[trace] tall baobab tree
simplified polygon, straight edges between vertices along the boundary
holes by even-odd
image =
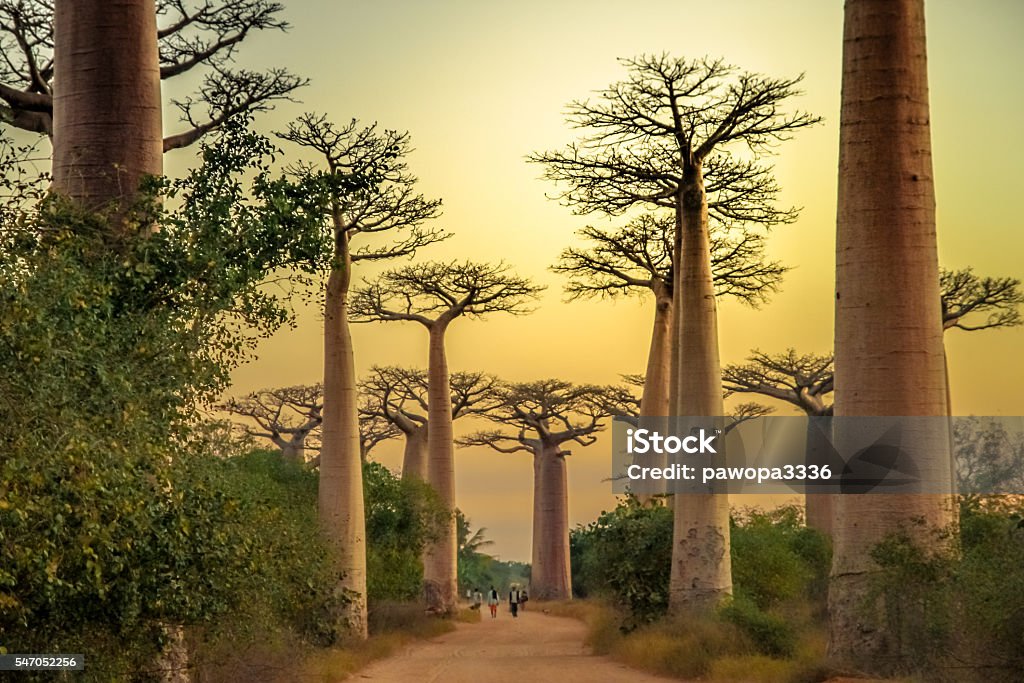
[[[269,439],[281,451],[282,459],[289,462],[301,464],[306,463],[306,449],[312,445],[318,449],[318,444],[310,444],[311,437],[319,441],[317,433],[322,421],[322,385],[303,385],[261,390],[239,398],[232,398],[217,407],[244,420],[235,422],[246,436]]]
[[[566,150],[533,155],[532,160],[544,164],[545,177],[568,187],[560,196],[579,212],[619,213],[636,206],[663,206],[674,211],[673,260],[673,305],[672,356],[669,410],[672,415],[721,416],[723,412],[709,224],[712,215],[729,225],[756,223],[766,226],[793,220],[796,212],[774,207],[777,190],[770,168],[755,161],[741,160],[731,152],[736,149],[762,156],[796,131],[816,123],[818,118],[802,112],[784,113],[783,103],[795,95],[801,78],[777,79],[741,71],[719,60],[688,60],[661,55],[622,60],[629,77],[599,92],[594,101],[579,101],[569,104],[569,121],[588,134]],[[728,497],[710,493],[681,496],[674,506],[674,538],[669,607],[676,613],[702,612],[715,607],[731,590]]]
[[[847,0],[845,7],[836,253],[835,416],[944,416],[948,413],[930,136],[924,0]],[[834,553],[829,594],[830,654],[866,670],[891,669],[901,661],[900,638],[891,633],[881,610],[864,609],[873,579],[879,570],[869,551],[888,534],[914,524],[916,538],[934,551],[944,551],[938,536],[927,529],[947,527],[955,519],[951,495],[838,495],[833,533]],[[949,436],[945,428],[935,428],[911,435],[921,476],[937,485],[952,485]],[[845,438],[844,422],[835,422],[835,440],[841,449]]]
[[[234,58],[243,40],[261,30],[286,31],[289,24],[279,17],[285,6],[271,0],[162,0],[139,2],[132,0],[0,0],[0,122],[32,132],[53,136],[56,74],[61,51],[67,47],[84,75],[129,107],[120,107],[108,98],[106,116],[126,116],[134,108],[160,107],[159,81],[206,71],[198,92],[184,99],[172,101],[187,128],[161,139],[162,130],[147,131],[147,142],[155,134],[163,152],[190,145],[237,113],[267,110],[307,82],[278,67],[264,72],[233,68]],[[106,142],[96,133],[98,143],[113,144],[123,131],[111,132],[113,124],[108,122]],[[120,87],[135,91],[144,98],[133,104],[128,93],[118,94]],[[62,26],[76,31],[77,37],[62,33]],[[145,49],[145,61],[140,61],[138,48]],[[104,59],[101,55],[117,53],[117,59]],[[84,89],[77,96],[91,97]]]
[[[570,599],[572,595],[569,544],[568,497],[566,458],[572,452],[565,447],[573,442],[586,447],[596,441],[595,434],[603,429],[605,420],[613,414],[623,414],[627,408],[621,405],[621,392],[614,387],[575,385],[559,380],[543,380],[535,382],[511,384],[502,387],[500,403],[484,415],[487,419],[505,427],[497,430],[479,432],[458,440],[460,446],[483,445],[502,453],[526,452],[532,454],[534,470],[531,587],[532,597],[549,600]]]
[[[360,128],[356,120],[338,128],[321,115],[305,114],[278,136],[315,152],[323,167],[303,163],[293,168],[294,174],[308,176],[323,174],[328,181],[356,177],[373,178],[377,185],[371,189],[352,189],[343,181],[332,185],[325,221],[333,249],[324,295],[324,404],[319,484],[319,517],[331,541],[338,546],[344,563],[341,586],[356,595],[344,617],[353,633],[366,638],[365,528],[358,419],[358,395],[352,341],[349,325],[349,296],[353,265],[363,260],[380,260],[411,256],[422,247],[443,239],[446,234],[422,225],[440,214],[440,201],[428,199],[415,191],[416,179],[408,170],[405,158],[411,150],[408,132],[378,131],[375,125]],[[365,243],[360,249],[352,250],[353,239]],[[367,238],[386,238],[392,234],[398,235],[393,241]]]
[[[384,272],[376,280],[358,288],[353,296],[352,315],[354,321],[407,321],[422,324],[429,333],[428,376],[428,392],[427,481],[437,492],[449,510],[455,510],[454,452],[451,385],[445,348],[445,335],[452,322],[459,317],[477,318],[500,312],[515,314],[528,312],[528,303],[543,289],[512,273],[506,264],[452,263],[424,263]],[[439,614],[452,614],[457,606],[457,538],[454,515],[435,541],[426,549],[424,567],[424,590],[429,610]]]
[[[613,297],[641,293],[652,293],[655,303],[655,314],[640,411],[642,416],[665,416],[669,415],[670,349],[673,268],[672,263],[674,220],[670,215],[642,214],[624,226],[613,231],[592,227],[585,228],[578,233],[588,244],[587,248],[570,247],[564,250],[553,270],[570,276],[565,289],[570,299],[589,297]],[[733,230],[717,225],[710,235],[711,263],[715,293],[718,297],[732,296],[752,306],[765,302],[770,294],[777,290],[779,282],[787,269],[778,262],[765,260],[763,236],[750,230],[738,229]]]
[[[427,481],[428,389],[428,377],[426,372],[420,369],[391,366],[373,366],[369,375],[360,382],[360,390],[366,399],[365,405],[361,412],[362,416],[384,420],[402,433],[405,439],[402,470],[402,479],[415,478]],[[450,375],[452,419],[484,412],[493,404],[497,378],[480,372],[455,372]]]

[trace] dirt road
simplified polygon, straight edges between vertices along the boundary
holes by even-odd
[[[505,611],[495,620],[485,613],[479,624],[458,624],[456,631],[426,642],[415,644],[395,656],[375,663],[355,674],[352,680],[386,683],[578,683],[664,683],[668,680],[628,668],[607,658],[591,655],[583,645],[585,627],[579,620],[549,616],[529,610],[515,620]]]

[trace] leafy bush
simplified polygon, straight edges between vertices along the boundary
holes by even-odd
[[[369,601],[417,599],[421,591],[423,570],[421,553],[426,543],[436,536],[448,513],[440,499],[431,487],[418,480],[403,480],[378,463],[364,464],[364,493],[366,510],[368,595]]]
[[[959,530],[959,553],[943,554],[925,552],[918,538],[907,532],[888,537],[873,550],[872,556],[882,568],[874,587],[875,606],[880,602],[891,633],[897,634],[899,652],[908,668],[925,673],[930,680],[967,681],[1017,681],[1024,664],[1024,507],[1018,498],[970,498],[962,500]]]
[[[634,496],[625,496],[612,512],[603,512],[594,523],[574,530],[570,537],[574,594],[579,597],[605,596],[630,613],[624,627],[628,629],[654,620],[665,614],[668,606],[668,588],[671,559],[673,514],[671,508],[642,506]],[[788,601],[810,597],[823,610],[830,559],[829,543],[823,535],[802,525],[802,514],[799,508],[788,506],[767,511],[749,510],[732,518],[731,531],[734,588],[737,595],[762,610],[772,609]]]
[[[602,513],[594,523],[571,531],[570,540],[574,593],[578,596],[605,595],[627,610],[631,616],[627,628],[654,620],[664,614],[668,605],[668,580],[671,562],[673,512],[670,508],[642,506],[634,495],[621,498],[615,510]]]
[[[314,606],[336,598],[323,594],[329,562],[303,527],[260,506],[261,489],[236,461],[222,458],[199,419],[199,408],[224,388],[232,368],[242,362],[260,335],[267,335],[289,319],[287,304],[261,287],[268,275],[287,265],[314,272],[325,249],[318,219],[324,194],[311,182],[301,187],[271,176],[267,164],[274,149],[237,120],[224,128],[202,151],[203,164],[180,181],[153,180],[121,230],[52,196],[38,201],[22,182],[3,184],[12,193],[0,207],[0,492],[0,643],[13,651],[92,652],[87,676],[101,680],[128,679],[142,671],[162,646],[169,626],[207,626],[277,583],[284,583],[281,605],[310,610],[310,627],[317,625]],[[273,538],[272,530],[288,531],[289,537]]]
[[[795,506],[785,506],[765,511],[749,510],[733,516],[731,522],[731,540],[734,589],[737,595],[750,601],[763,611],[799,596],[808,596],[824,605],[831,555],[828,539],[818,532],[802,525],[802,510]]]
[[[733,624],[746,634],[759,652],[765,655],[780,657],[790,657],[795,653],[797,642],[796,631],[785,618],[763,611],[756,603],[745,597],[739,596],[731,600],[720,609],[721,616],[728,622]]]

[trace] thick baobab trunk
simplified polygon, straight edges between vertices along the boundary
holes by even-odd
[[[418,425],[404,432],[405,440],[403,455],[402,475],[403,479],[417,478],[423,481],[427,481],[427,451],[428,425]]]
[[[351,281],[351,263],[346,233],[336,232],[336,258],[326,287],[324,342],[324,398],[319,483],[319,518],[329,540],[340,552],[342,576],[338,588],[347,592],[352,599],[341,616],[350,634],[359,638],[367,638],[366,605],[366,567],[365,522],[354,355],[347,314],[349,285]]]
[[[835,368],[835,416],[941,416],[947,413],[935,224],[935,207],[931,157],[923,0],[847,0],[845,12],[837,233]],[[944,548],[928,527],[945,527],[954,520],[950,495],[839,495],[834,526],[834,555],[829,595],[831,655],[864,669],[885,670],[898,666],[903,656],[899,637],[886,621],[884,605],[868,610],[864,604],[877,568],[869,552],[888,534],[909,526],[916,542],[940,553]],[[948,434],[939,420],[937,428],[910,435],[922,477],[939,485],[950,475]],[[845,428],[840,419],[835,423],[836,442],[842,449]]]
[[[639,411],[640,417],[664,417],[669,415],[669,392],[672,361],[672,301],[665,284],[656,279],[652,288],[655,295],[655,313],[649,353]],[[660,467],[666,465],[665,458],[646,456],[645,465]],[[665,500],[647,493],[641,493],[638,498],[642,504],[651,504],[657,500]]]
[[[298,438],[289,441],[284,444],[281,450],[282,454],[282,459],[286,462],[301,465],[305,463],[305,438]]]
[[[53,188],[89,210],[108,210],[115,216],[132,200],[143,176],[162,174],[162,130],[160,80],[154,0],[56,0],[54,8],[54,47],[55,63],[53,113]]]
[[[531,576],[531,595],[541,600],[566,600],[572,597],[569,542],[568,503],[566,462],[558,445],[544,445],[535,457],[534,514],[534,528]]]
[[[806,493],[805,498],[805,509],[806,525],[829,537],[832,535],[835,495],[826,493]],[[806,464],[821,465],[824,460],[823,453],[832,450],[831,437],[831,417],[825,416],[808,416],[806,451]]]
[[[701,167],[690,165],[684,172],[685,182],[678,201],[673,316],[678,345],[673,351],[674,371],[678,376],[677,386],[672,387],[672,414],[676,416],[717,417],[724,413],[717,329],[717,310],[712,278],[708,224],[708,209]],[[706,493],[689,493],[674,496],[674,524],[672,566],[670,581],[670,609],[677,614],[697,614],[714,608],[732,591],[728,496],[724,494]]]
[[[671,356],[672,301],[664,285],[659,282],[654,288],[656,308],[646,371],[640,406],[640,416],[669,416],[669,389],[672,355]]]
[[[427,479],[451,513],[437,540],[429,545],[424,554],[424,594],[429,610],[438,614],[451,615],[457,610],[457,530],[454,512],[455,504],[454,442],[450,380],[444,343],[447,320],[442,319],[429,326],[428,396]]]
[[[533,482],[531,556],[530,585],[532,595],[536,599],[540,597],[536,587],[546,582],[548,558],[545,554],[547,548],[538,540],[547,535],[544,525],[545,519],[542,510],[545,480],[543,473],[543,450],[539,443],[532,448],[533,456]]]

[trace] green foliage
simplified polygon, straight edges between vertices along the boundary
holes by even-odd
[[[378,463],[368,462],[363,469],[365,502],[366,508],[368,595],[369,601],[408,600],[417,598],[421,592],[423,571],[421,553],[425,544],[437,535],[448,513],[434,490],[423,482],[416,480],[403,480]]]
[[[160,649],[164,624],[210,625],[277,583],[302,589],[279,597],[281,607],[307,613],[307,632],[316,632],[316,610],[339,598],[322,593],[329,561],[297,519],[274,518],[257,494],[261,489],[216,452],[216,443],[198,421],[199,407],[225,387],[230,370],[244,360],[259,335],[268,334],[289,318],[287,303],[268,293],[264,283],[286,265],[311,274],[323,268],[322,202],[326,196],[319,178],[298,185],[270,175],[270,145],[236,120],[204,147],[201,166],[177,182],[153,180],[136,209],[114,227],[102,216],[83,213],[55,196],[36,201],[16,182],[0,213],[0,644],[14,651],[93,652],[89,675],[98,679],[128,678]],[[328,641],[330,632],[312,636]]]
[[[932,680],[985,681],[1016,681],[1024,665],[1024,508],[1016,498],[969,498],[962,500],[959,530],[959,552],[939,553],[924,551],[924,547],[934,546],[933,538],[924,543],[909,531],[886,538],[871,554],[883,570],[876,579],[874,596],[881,605],[889,628],[898,640],[897,648],[910,668],[921,671]],[[951,529],[939,541],[949,542]]]
[[[470,521],[458,508],[456,512],[458,549],[458,582],[460,594],[464,595],[467,590],[479,589],[484,595],[492,585],[500,593],[506,593],[513,584],[522,587],[529,585],[530,565],[515,561],[502,561],[479,550],[494,543],[485,537],[486,528],[471,529]]]
[[[824,602],[831,557],[828,538],[802,524],[802,510],[795,506],[786,506],[765,511],[748,510],[731,518],[731,541],[734,589],[736,593],[763,610],[775,607],[786,601],[805,595],[819,602]]]
[[[602,513],[596,521],[572,531],[570,535],[570,550],[575,594],[579,596],[606,595],[631,614],[628,627],[652,621],[665,613],[668,605],[668,578],[670,573],[673,517],[671,509],[661,506],[642,506],[634,495],[621,498],[615,510]]]
[[[671,628],[655,623],[667,610],[673,517],[671,508],[642,506],[635,497],[627,496],[610,512],[604,512],[593,524],[576,529],[571,536],[574,588],[576,595],[605,597],[624,613],[617,627],[630,635],[616,646],[626,660],[639,659],[642,652],[666,662],[655,670],[689,676],[704,675],[717,657],[759,654],[785,658],[793,657],[812,613],[823,610],[830,555],[827,539],[817,532],[803,526],[801,509],[790,506],[767,511],[751,510],[734,516],[730,524],[735,598],[700,623],[676,624]],[[684,671],[667,663],[682,653],[689,659]]]
[[[230,529],[234,536],[222,538],[224,543],[242,547],[237,551],[245,555],[244,576],[232,576],[228,589],[229,602],[222,611],[225,616],[209,623],[204,635],[234,643],[253,639],[274,628],[290,628],[300,639],[313,644],[326,645],[337,641],[336,623],[329,617],[342,599],[333,592],[338,578],[332,555],[321,538],[316,514],[317,480],[316,474],[298,465],[286,462],[275,451],[254,451],[228,458],[195,457],[192,462],[202,495],[223,497],[237,513],[237,519]],[[208,580],[204,583],[198,580],[182,586],[182,590],[219,590]]]
[[[456,510],[457,541],[458,547],[457,563],[458,583],[460,592],[477,589],[483,592],[491,585],[496,585],[492,567],[495,562],[493,557],[479,550],[494,543],[484,537],[486,528],[479,528],[474,532],[471,528],[470,521],[460,510]]]
[[[795,653],[797,643],[796,632],[792,625],[783,617],[763,611],[754,601],[742,596],[736,596],[720,609],[721,616],[728,622],[733,624],[746,634],[760,653],[771,656],[790,657]]]

